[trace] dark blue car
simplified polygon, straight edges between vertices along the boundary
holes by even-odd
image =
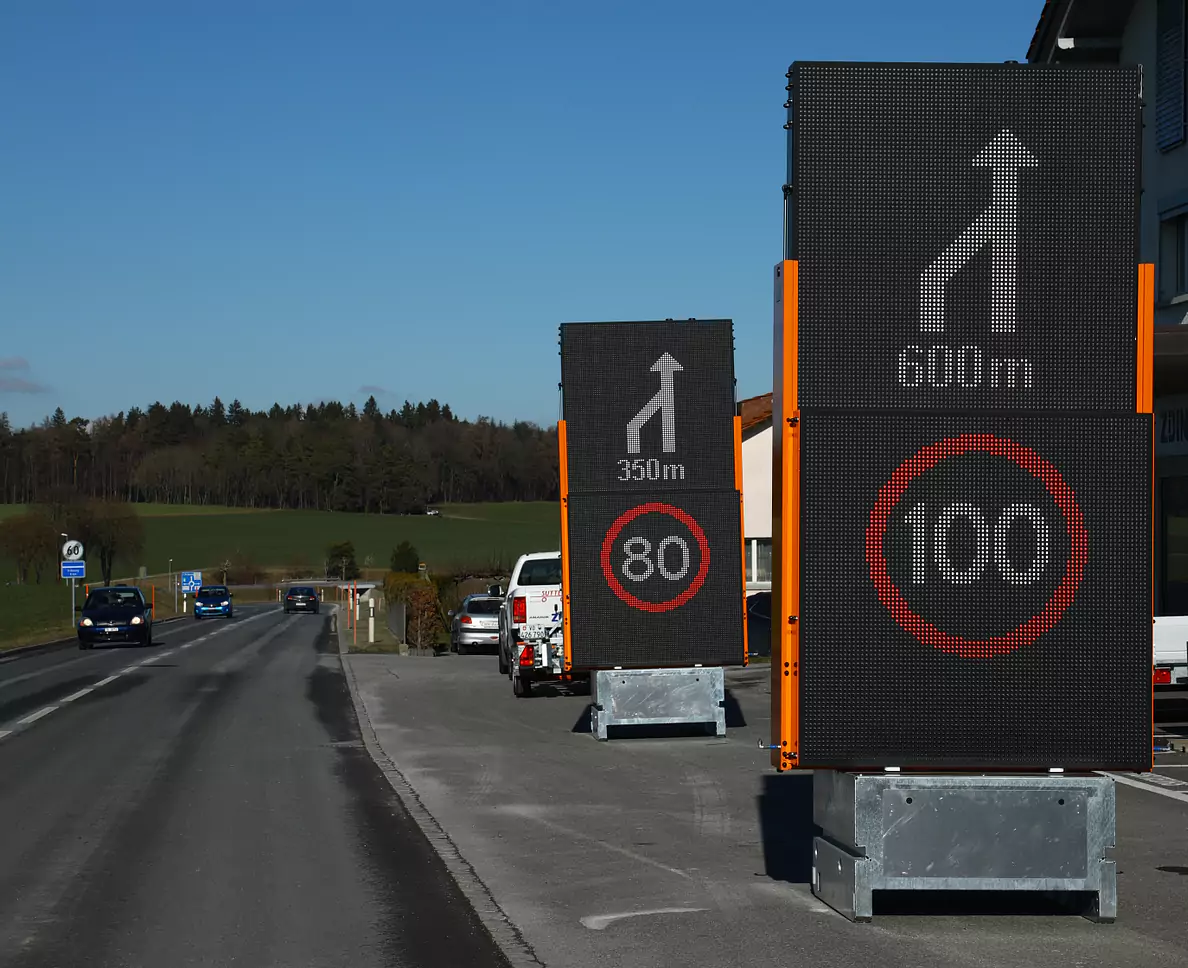
[[[218,616],[232,617],[233,613],[231,600],[232,596],[228,588],[223,585],[202,585],[195,594],[194,607],[194,619]]]

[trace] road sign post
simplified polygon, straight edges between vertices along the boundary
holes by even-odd
[[[560,328],[564,417],[559,426],[562,473],[562,542],[564,669],[591,671],[595,737],[607,739],[607,727],[647,722],[711,722],[724,733],[721,667],[746,663],[742,561],[742,516],[733,361],[733,329],[730,320],[565,324]],[[681,669],[700,669],[700,679],[677,675]]]
[[[868,918],[875,889],[1011,887],[1089,892],[1095,900],[1089,916],[1110,921],[1116,908],[1114,870],[1102,847],[1113,842],[1113,781],[1090,771],[1151,768],[1151,268],[1136,265],[1141,81],[1136,69],[960,65],[797,63],[789,70],[785,259],[776,267],[773,461],[779,483],[774,499],[773,764],[779,769],[813,768],[818,803],[831,803],[816,849],[814,892],[851,918]],[[953,842],[962,843],[960,868],[951,863]]]
[[[180,574],[180,583],[182,595],[182,612],[184,615],[187,611],[187,603],[186,596],[197,592],[202,584],[202,571],[182,571]]]

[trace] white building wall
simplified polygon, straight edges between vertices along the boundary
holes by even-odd
[[[1142,135],[1143,187],[1140,204],[1140,262],[1156,264],[1157,289],[1164,290],[1159,275],[1166,270],[1160,259],[1160,221],[1188,207],[1188,144],[1181,145],[1163,154],[1156,146],[1155,108],[1157,47],[1156,18],[1157,0],[1137,0],[1122,37],[1121,64],[1141,64],[1143,73],[1144,126]],[[1157,299],[1155,321],[1157,325],[1176,325],[1188,321],[1188,299],[1182,296],[1170,303]]]
[[[770,423],[766,428],[742,442],[744,535],[747,539],[760,538],[770,539],[772,535],[772,462],[773,432]]]

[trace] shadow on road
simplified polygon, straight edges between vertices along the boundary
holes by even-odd
[[[758,801],[758,808],[766,874],[773,879],[792,883],[805,884],[810,883],[813,863],[813,839],[819,831],[813,822],[813,780],[811,774],[766,775],[763,779],[763,788]]]
[[[727,728],[741,728],[747,726],[747,722],[737,699],[730,689],[726,689],[724,702],[725,712],[725,719]]]

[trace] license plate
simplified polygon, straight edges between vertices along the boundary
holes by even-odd
[[[1157,669],[1154,670],[1153,679],[1153,684],[1162,685],[1166,685],[1171,684],[1171,669]]]
[[[520,638],[527,640],[542,640],[550,638],[553,634],[559,631],[556,627],[546,626],[524,626],[521,631]]]

